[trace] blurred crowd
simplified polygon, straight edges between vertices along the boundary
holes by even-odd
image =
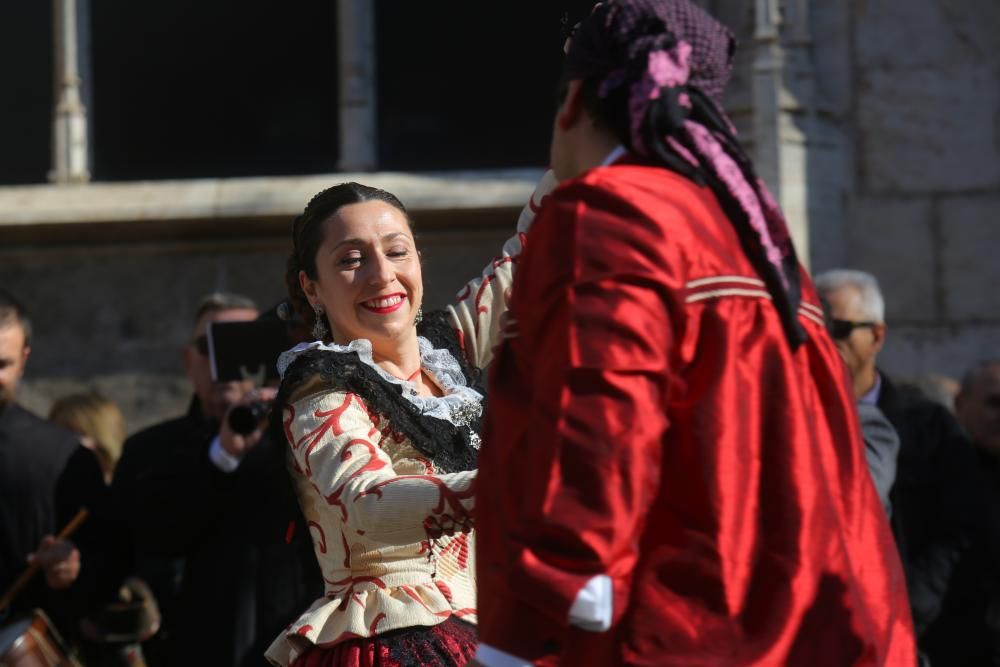
[[[180,353],[192,393],[187,413],[129,435],[120,408],[98,393],[73,394],[56,400],[46,421],[16,404],[17,387],[32,349],[29,311],[12,294],[0,294],[0,529],[0,589],[7,590],[30,562],[40,564],[42,572],[0,613],[9,621],[35,608],[43,609],[66,642],[79,645],[90,664],[134,664],[137,653],[150,665],[264,665],[264,649],[306,605],[324,592],[309,538],[284,471],[283,450],[275,447],[261,423],[252,433],[235,433],[224,417],[231,408],[259,398],[260,389],[251,382],[214,382],[210,369],[207,336],[209,323],[250,321],[267,316],[247,297],[216,293],[206,296],[192,315],[191,335]],[[90,513],[75,534],[59,540],[52,533],[67,524],[82,506]]]

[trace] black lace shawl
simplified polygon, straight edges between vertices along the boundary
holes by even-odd
[[[360,360],[356,352],[333,353],[327,350],[310,350],[301,355],[287,368],[271,413],[271,428],[280,443],[285,440],[281,420],[289,399],[300,386],[319,375],[333,391],[346,391],[358,395],[370,409],[386,417],[394,430],[408,438],[416,449],[430,460],[438,471],[447,473],[471,470],[476,468],[477,450],[472,444],[472,435],[480,432],[481,418],[475,418],[466,425],[459,425],[421,413],[419,408],[404,397],[402,387],[385,381],[372,367]],[[445,348],[458,360],[468,384],[485,396],[481,386],[481,373],[469,365],[460,349],[456,335],[445,312],[436,311],[426,315],[418,330],[437,349]]]

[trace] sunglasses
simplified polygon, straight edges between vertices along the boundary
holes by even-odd
[[[843,340],[849,337],[854,330],[858,328],[873,328],[878,323],[871,321],[854,321],[835,319],[829,319],[827,325],[828,330],[831,336],[835,340]]]

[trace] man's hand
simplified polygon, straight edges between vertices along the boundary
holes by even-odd
[[[274,388],[266,387],[258,390],[249,392],[239,404],[230,407],[223,419],[219,434],[220,445],[225,452],[236,459],[240,458],[259,443],[266,427],[266,422],[259,425],[252,433],[244,435],[234,432],[230,426],[229,421],[230,412],[236,407],[249,404],[256,401],[273,401],[277,394]]]
[[[67,588],[73,584],[79,575],[81,566],[80,553],[73,543],[67,540],[60,540],[48,534],[43,539],[37,551],[28,556],[28,562],[33,563],[37,562],[43,571],[48,586],[56,591]]]

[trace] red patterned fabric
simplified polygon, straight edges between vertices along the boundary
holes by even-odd
[[[860,430],[844,366],[824,328],[818,300],[805,272],[798,319],[809,337],[795,352],[787,345],[778,313],[711,192],[664,169],[620,164],[593,170],[555,190],[544,202],[521,257],[510,309],[520,335],[502,342],[491,371],[490,406],[480,457],[476,510],[480,641],[540,665],[602,666],[914,665],[915,655],[904,581],[892,537],[866,468]],[[568,626],[569,610],[579,590],[597,573],[611,576],[614,592],[613,626],[609,632],[591,633]]]
[[[292,663],[290,667],[462,667],[474,656],[476,644],[476,627],[453,617],[437,626],[408,628],[381,634],[371,638],[358,638],[338,643],[331,647],[314,646]]]

